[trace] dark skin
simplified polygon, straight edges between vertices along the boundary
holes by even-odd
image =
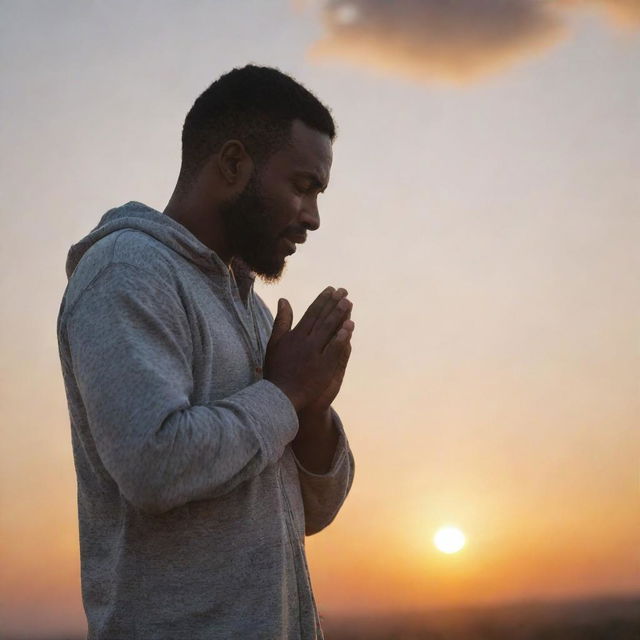
[[[185,194],[176,188],[164,212],[187,228],[204,244],[210,248],[230,267],[233,256],[239,256],[266,282],[276,282],[284,271],[285,257],[293,251],[286,237],[303,243],[308,231],[318,230],[320,222],[316,197],[327,187],[332,160],[332,145],[329,137],[296,120],[292,124],[289,144],[271,155],[259,172],[242,142],[230,139],[209,160],[199,173],[192,187]],[[340,389],[351,352],[351,337],[355,324],[350,318],[352,306],[346,289],[329,286],[314,300],[296,326],[292,330],[293,312],[286,298],[276,315],[263,366],[264,378],[276,385],[287,395],[297,411],[300,427],[291,446],[303,466],[314,473],[327,473],[334,455],[339,435],[332,422],[330,407]]]

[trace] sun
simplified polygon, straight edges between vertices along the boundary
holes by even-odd
[[[434,536],[433,541],[435,546],[441,551],[449,554],[458,552],[465,544],[465,537],[461,530],[453,526],[446,526],[439,529]]]

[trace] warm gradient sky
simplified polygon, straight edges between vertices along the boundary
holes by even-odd
[[[306,541],[319,612],[397,610],[453,604],[638,591],[640,587],[638,487],[640,344],[640,3],[636,0],[465,0],[294,2],[283,1],[4,1],[0,1],[0,142],[1,450],[2,628],[5,632],[82,631],[85,625],[80,599],[75,476],[54,324],[65,283],[64,262],[68,247],[91,229],[106,210],[134,199],[164,210],[179,170],[181,122],[193,101],[220,73],[249,62],[276,66],[298,78],[331,107],[339,127],[330,187],[320,199],[322,226],[291,259],[280,284],[256,288],[273,310],[280,295],[289,298],[297,318],[326,284],[348,288],[356,324],[351,361],[336,407],[342,416],[356,460],[355,484],[342,510],[331,526]],[[443,555],[430,542],[437,527],[454,522],[467,534],[468,544],[459,554]]]

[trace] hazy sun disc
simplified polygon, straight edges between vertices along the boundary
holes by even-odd
[[[465,535],[456,527],[447,526],[439,529],[434,536],[433,541],[436,547],[441,551],[445,553],[454,553],[460,550],[465,545]]]

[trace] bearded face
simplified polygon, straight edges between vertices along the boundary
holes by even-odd
[[[317,198],[327,187],[332,159],[332,143],[329,137],[296,120],[291,127],[291,138],[288,144],[272,153],[259,169],[255,168],[243,192],[218,206],[230,255],[241,259],[264,281],[270,283],[278,281],[285,267],[285,258],[296,251],[296,245],[306,242],[307,232],[319,229],[320,221]]]
[[[265,196],[261,190],[258,175],[254,172],[251,179],[243,191],[235,198],[224,203],[220,209],[226,236],[232,255],[240,257],[257,275],[267,282],[277,282],[284,271],[286,253],[282,249],[282,228],[278,228],[279,213],[270,199]]]

